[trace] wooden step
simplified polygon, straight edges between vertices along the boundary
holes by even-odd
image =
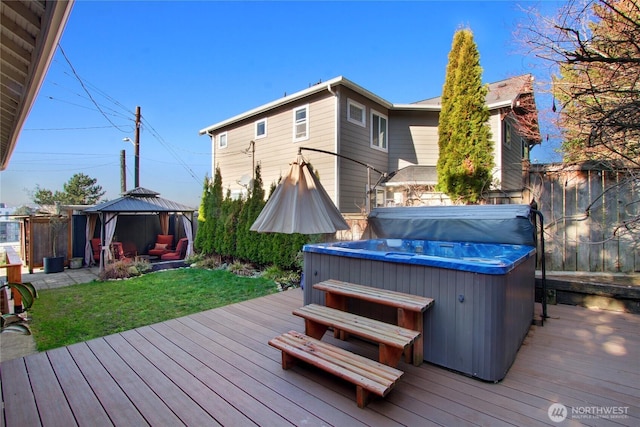
[[[356,385],[356,400],[359,407],[363,408],[369,400],[369,392],[382,397],[386,396],[403,374],[400,370],[369,359],[295,331],[291,331],[269,340],[270,345],[282,351],[282,369],[289,369],[297,360],[301,360]]]
[[[420,332],[357,315],[317,304],[310,304],[293,311],[293,314],[305,318],[305,334],[320,340],[329,327],[370,340],[379,344],[379,362],[396,367],[404,350],[411,346],[420,335]]]
[[[417,312],[423,312],[433,304],[434,300],[426,297],[362,285],[331,279],[329,279],[312,285],[314,289],[325,291],[327,297],[338,296],[349,297],[410,311]],[[327,303],[328,307],[332,305]]]

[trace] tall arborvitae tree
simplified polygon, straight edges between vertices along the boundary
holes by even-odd
[[[446,193],[455,201],[461,201],[465,203],[475,203],[481,198],[481,194],[489,188],[494,165],[493,158],[494,150],[488,123],[489,111],[485,104],[487,89],[482,83],[482,72],[478,51],[470,29],[456,31],[450,52],[442,99],[442,106],[439,121],[439,156],[437,165],[438,177],[437,190]]]
[[[253,260],[258,263],[262,262],[260,248],[261,234],[250,230],[251,226],[260,213],[265,204],[265,196],[261,174],[261,168],[259,164],[255,168],[254,178],[252,182],[252,187],[246,202],[244,204],[240,213],[240,223],[238,231],[238,253],[241,258]]]
[[[206,229],[208,225],[207,223],[207,219],[210,215],[209,208],[210,208],[211,188],[211,182],[208,176],[206,174],[203,185],[203,190],[199,208],[198,211],[198,231],[194,240],[194,248],[199,252],[210,253],[212,248],[207,243],[206,235],[207,237]]]
[[[223,197],[223,185],[221,173],[219,166],[217,166],[215,171],[213,183],[211,190],[210,207],[209,206],[210,214],[206,221],[210,223],[209,224],[207,229],[210,234],[211,244],[211,253],[217,253],[216,250],[217,241],[218,236],[217,231],[219,227],[220,219],[220,213],[222,209]]]

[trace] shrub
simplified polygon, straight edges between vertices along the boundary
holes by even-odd
[[[273,265],[270,266],[262,272],[262,277],[263,277],[269,280],[273,280],[278,286],[280,290],[285,290],[291,288],[297,287],[300,285],[301,277],[300,273],[297,271],[283,270],[277,266]]]
[[[147,260],[134,261],[136,262],[124,261],[117,261],[106,266],[99,276],[101,280],[118,279],[123,279],[141,275],[152,270],[151,264]]]
[[[252,265],[238,261],[235,261],[227,267],[227,270],[239,276],[246,277],[251,277],[256,275],[257,273],[255,269]]]
[[[217,269],[222,265],[221,257],[216,255],[210,256],[203,255],[199,260],[195,261],[196,267],[206,269]]]

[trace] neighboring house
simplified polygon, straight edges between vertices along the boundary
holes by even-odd
[[[4,203],[0,203],[0,243],[15,242],[19,242],[20,230],[20,222],[16,220],[12,217],[16,209],[7,207]]]
[[[410,104],[393,104],[343,77],[337,77],[202,129],[200,135],[209,134],[212,144],[212,173],[220,166],[223,187],[234,196],[245,194],[252,177],[254,165],[260,163],[265,190],[288,172],[290,162],[294,161],[300,147],[304,157],[312,164],[324,188],[343,214],[357,214],[369,211],[367,188],[375,186],[374,206],[408,204],[406,185],[435,185],[437,176],[435,170],[438,157],[438,120],[440,108],[439,97]],[[527,164],[531,145],[541,142],[536,129],[533,136],[520,136],[517,118],[521,100],[533,101],[531,77],[527,74],[489,85],[487,104],[491,112],[490,124],[495,147],[495,165],[494,178],[500,190],[521,190],[523,163]],[[374,169],[387,173],[391,178],[379,183],[381,176]],[[328,151],[338,156],[307,150],[303,148]],[[369,168],[348,159],[368,164]]]

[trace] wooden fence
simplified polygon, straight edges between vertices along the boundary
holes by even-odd
[[[22,218],[21,227],[21,236],[20,238],[22,259],[32,274],[34,268],[44,267],[43,258],[54,256],[54,251],[53,246],[55,241],[55,255],[64,257],[66,266],[71,254],[71,237],[70,216],[64,216],[53,220],[49,217],[30,216]]]
[[[640,271],[640,195],[639,170],[612,170],[597,164],[589,163],[571,167],[553,164],[532,166],[529,173],[529,181],[523,194],[523,201],[528,202],[535,199],[544,218],[544,229],[547,270],[564,271],[602,272],[611,273],[620,272],[627,273]]]

